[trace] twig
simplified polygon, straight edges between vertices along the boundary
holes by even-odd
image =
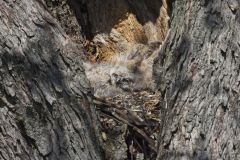
[[[97,106],[97,108],[103,112],[103,113],[108,115],[124,123],[133,128],[133,130],[141,136],[148,144],[149,148],[155,152],[157,152],[157,150],[155,147],[155,143],[153,139],[146,133],[149,133],[142,127],[146,127],[147,126],[146,122],[142,121],[135,115],[130,111],[125,109],[124,108],[124,107],[119,106],[110,102],[108,102],[105,100],[100,99],[95,97],[94,102]],[[143,129],[139,129],[142,128],[143,128]]]

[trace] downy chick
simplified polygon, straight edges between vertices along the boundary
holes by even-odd
[[[156,87],[152,75],[152,69],[153,61],[159,52],[160,44],[158,43],[153,43],[148,45],[136,45],[130,52],[117,55],[109,61],[93,64],[89,62],[84,62],[84,64],[86,75],[94,89],[95,96],[100,97],[111,97],[117,95],[122,92],[126,91],[147,90],[152,90]]]
[[[125,54],[115,57],[115,58],[112,62],[113,67],[110,72],[111,82],[112,84],[125,90],[133,90],[150,89],[154,89],[155,86],[154,81],[152,75],[152,67],[154,58],[157,56],[158,52],[158,47],[160,46],[159,42],[154,44],[150,44],[149,46],[143,45],[137,45],[129,54]]]

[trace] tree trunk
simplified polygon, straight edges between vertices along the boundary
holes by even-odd
[[[82,51],[82,46],[73,43],[50,15],[40,1],[30,0],[0,0],[0,160],[23,160],[60,159],[64,160],[71,159],[102,159],[100,149],[95,110],[91,100],[88,95],[91,91],[83,69],[80,54]]]
[[[82,60],[84,36],[92,38],[91,32],[100,24],[96,21],[84,21],[95,17],[90,17],[86,12],[86,4],[78,8],[77,1],[69,0],[77,15],[75,20],[74,14],[67,18],[68,9],[64,10],[63,16],[59,20],[65,30],[63,30],[43,5],[42,0],[0,0],[0,159],[7,160],[14,159],[35,160],[56,159],[68,160],[77,159],[103,159],[98,127],[98,121],[92,101],[92,95],[89,83],[85,75]],[[158,159],[240,159],[240,131],[239,127],[240,115],[240,100],[239,96],[240,74],[240,9],[238,0],[214,0],[210,1],[204,0],[168,0],[168,9],[172,11],[171,28],[158,56],[155,62],[153,71],[158,88],[162,92],[161,114]],[[133,11],[139,13],[141,7]],[[93,16],[97,13],[92,7]],[[132,3],[130,5],[138,5],[139,3]],[[112,22],[106,17],[106,22]],[[109,26],[111,30],[115,23]],[[107,25],[104,20],[102,25]],[[62,4],[58,7],[62,10]],[[76,19],[81,24],[77,24]],[[79,43],[75,44],[72,40]]]
[[[235,0],[216,0],[208,1],[176,0],[173,5],[171,28],[168,36],[154,65],[154,72],[159,88],[163,94],[164,101],[161,106],[162,107],[161,120],[161,133],[160,137],[158,159],[240,159],[240,131],[239,127],[240,115],[239,105],[240,106],[239,92],[240,72],[240,18],[239,1]]]

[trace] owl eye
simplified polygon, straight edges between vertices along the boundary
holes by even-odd
[[[118,74],[114,73],[111,75],[115,77],[115,78],[118,77]]]
[[[122,82],[129,82],[131,80],[128,78],[122,78]]]

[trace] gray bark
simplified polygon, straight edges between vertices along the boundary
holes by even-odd
[[[82,46],[72,43],[68,37],[47,11],[45,7],[39,1],[29,0],[0,0],[0,160],[15,160],[19,159],[23,160],[60,159],[64,160],[71,159],[101,159],[98,133],[96,115],[92,101],[88,95],[92,92],[83,70],[81,59]]]
[[[63,30],[47,11],[41,1],[27,0],[0,0],[0,159],[7,160],[14,159],[60,159],[64,160],[71,159],[102,159],[98,126],[98,122],[91,97],[92,93],[82,65],[81,56],[83,49],[82,45],[73,43],[65,33],[66,31],[74,41],[83,43],[82,32],[74,19],[73,31],[67,26]],[[196,1],[186,0],[177,1],[168,0],[173,3],[171,23],[171,29],[154,64],[154,74],[158,88],[162,92],[161,112],[160,116],[161,122],[159,142],[158,159],[240,159],[240,109],[239,89],[240,79],[240,9],[238,0],[213,1],[201,0]],[[84,23],[84,16],[89,18],[83,8],[74,8],[86,37],[91,37],[89,29],[90,25],[88,21]],[[67,24],[71,21],[64,21],[65,18],[60,18],[61,25]],[[68,8],[63,10],[63,15],[68,12]],[[76,1],[70,1],[73,6]]]
[[[155,61],[154,72],[159,88],[163,94],[164,101],[161,106],[162,107],[161,120],[161,130],[158,159],[240,159],[240,131],[239,127],[240,117],[240,91],[240,72],[240,16],[239,1],[235,0],[226,0],[222,1],[218,0],[207,1],[201,0],[196,1],[186,0],[177,1],[173,2],[173,7],[171,29],[159,55],[159,58]]]

